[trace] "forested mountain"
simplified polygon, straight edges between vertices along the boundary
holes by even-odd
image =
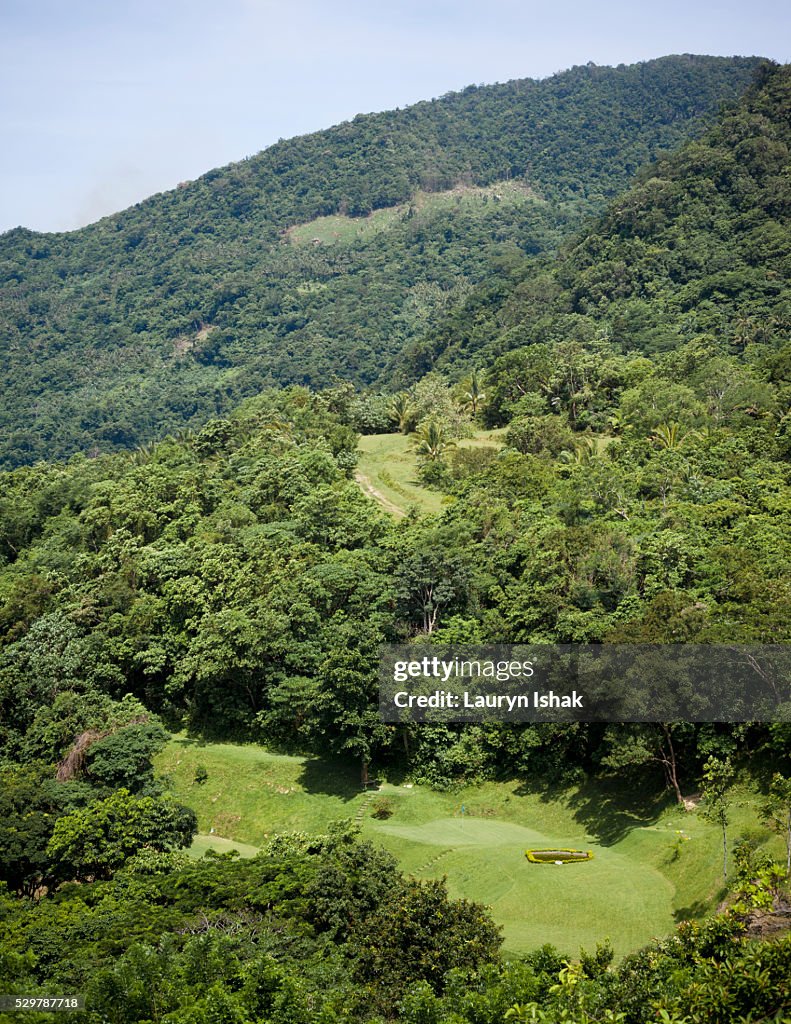
[[[745,98],[702,137],[640,171],[639,182],[616,199],[596,224],[568,245],[552,265],[511,268],[510,273],[492,272],[486,282],[450,311],[440,328],[409,347],[401,359],[408,377],[433,367],[489,361],[503,351],[534,342],[603,339],[621,352],[668,353],[695,338],[752,362],[787,338],[791,314],[791,185],[788,171],[791,151],[791,73],[788,68],[767,68]]]
[[[36,722],[74,670],[73,686],[109,696],[130,692],[170,721],[235,735],[359,753],[386,752],[392,738],[377,724],[372,701],[378,645],[425,631],[427,591],[445,595],[432,614],[436,639],[539,642],[694,641],[783,642],[791,609],[789,525],[789,353],[784,316],[788,242],[787,132],[791,71],[770,68],[744,102],[612,205],[604,218],[563,253],[557,269],[513,287],[492,268],[503,301],[484,309],[491,332],[459,329],[458,352],[480,356],[498,345],[508,350],[479,376],[456,385],[434,372],[389,403],[340,384],[321,393],[272,390],[191,435],[129,453],[19,469],[4,475],[0,513],[0,626],[5,644],[1,691],[6,745],[25,751],[26,717]],[[364,497],[350,477],[356,460],[355,428],[378,419],[417,434],[425,482],[445,492],[449,505],[437,522],[410,517],[395,525]],[[453,441],[477,421],[506,426],[504,450],[453,451]],[[523,321],[497,336],[494,323],[513,309]],[[551,298],[542,308],[525,300],[540,288]],[[775,240],[761,262],[755,246],[760,238]],[[434,740],[427,734],[426,764],[436,764]],[[619,335],[619,317],[644,331]],[[541,745],[509,756],[542,758]],[[657,259],[636,259],[651,243]],[[651,199],[657,192],[667,196],[667,211]],[[724,279],[734,284],[731,292],[713,290]]]
[[[722,103],[745,90],[759,63],[756,59],[681,56],[619,68],[579,67],[542,81],[526,80],[467,90],[399,111],[362,116],[328,131],[280,143],[255,157],[208,175],[77,232],[43,236],[19,228],[0,238],[0,346],[4,367],[0,457],[7,466],[83,451],[101,452],[127,447],[185,425],[196,426],[266,386],[296,382],[325,386],[337,375],[358,383],[390,383],[398,353],[437,326],[448,309],[463,307],[471,288],[491,279],[494,270],[520,275],[536,254],[550,252],[590,214],[623,189],[641,165],[702,131]]]

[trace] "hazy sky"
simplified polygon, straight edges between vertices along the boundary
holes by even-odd
[[[0,0],[0,231],[20,224],[44,231],[77,227],[224,163],[251,155],[280,138],[319,129],[368,111],[402,106],[471,84],[547,75],[578,63],[629,63],[670,53],[759,54],[784,62],[791,59],[791,4],[777,0],[702,0],[543,0],[421,0],[331,0]]]

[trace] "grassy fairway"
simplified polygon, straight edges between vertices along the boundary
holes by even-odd
[[[422,486],[418,480],[417,472],[418,466],[410,438],[401,434],[388,433],[362,436],[360,440],[357,479],[363,490],[380,503],[385,510],[398,517],[403,516],[411,506],[416,506],[420,511],[435,513],[441,510],[446,499],[442,493]],[[500,447],[504,430],[476,431],[475,437],[458,441],[458,447]]]
[[[249,844],[240,843],[211,834],[206,835],[198,833],[195,837],[192,845],[187,852],[193,859],[200,859],[210,850],[216,853],[227,853],[235,851],[242,857],[250,858],[256,855],[258,848]]]
[[[323,831],[331,821],[351,816],[362,798],[359,794],[359,772],[331,763],[273,754],[251,745],[199,744],[177,736],[158,759],[158,770],[171,779],[177,795],[197,812],[199,833],[230,839],[257,847],[273,834],[289,830]],[[193,783],[197,765],[206,766],[209,778],[202,784]]]
[[[438,793],[425,788],[383,784],[379,793],[360,793],[356,769],[331,761],[270,754],[259,747],[224,744],[201,745],[176,737],[159,758],[159,771],[168,776],[178,797],[197,811],[200,831],[192,853],[233,848],[248,857],[269,836],[286,830],[321,831],[332,821],[346,817],[358,821],[365,835],[393,852],[406,872],[422,878],[447,878],[450,894],[486,903],[504,930],[506,950],[518,954],[550,941],[569,954],[609,936],[619,955],[640,946],[654,936],[668,933],[680,919],[708,912],[719,895],[721,865],[718,832],[695,814],[664,806],[645,797],[594,784],[560,791],[527,791],[517,783],[488,783],[453,794]],[[524,855],[525,848],[560,846],[593,850],[593,861],[562,866],[529,864]],[[755,797],[745,792],[733,810],[732,837],[755,820]],[[386,822],[372,818],[373,801],[385,797],[390,801],[394,812]],[[202,784],[193,783],[197,765],[206,766],[209,778]]]

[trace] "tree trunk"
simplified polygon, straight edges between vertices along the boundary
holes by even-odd
[[[727,841],[726,830],[724,825],[722,829],[723,843],[723,876],[724,880],[727,880]]]
[[[668,753],[666,754],[662,751],[664,757],[667,776],[669,782],[675,793],[678,805],[684,806],[684,801],[678,781],[677,772],[677,764],[672,739],[672,735],[669,727],[666,723],[662,723],[662,728],[667,741]]]

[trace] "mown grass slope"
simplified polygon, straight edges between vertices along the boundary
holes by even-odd
[[[571,953],[609,937],[619,955],[671,931],[680,919],[701,916],[713,908],[721,894],[720,835],[695,813],[688,813],[646,794],[594,783],[558,790],[516,782],[488,783],[444,794],[422,787],[383,782],[378,792],[361,793],[356,768],[336,761],[277,755],[251,745],[199,744],[179,736],[159,758],[159,770],[169,778],[178,798],[197,810],[200,833],[192,852],[201,854],[210,847],[222,853],[235,846],[248,857],[272,835],[289,830],[322,831],[333,820],[348,818],[358,822],[364,835],[393,852],[403,870],[420,878],[446,878],[450,894],[486,903],[504,931],[506,949],[517,955],[548,941]],[[561,866],[528,864],[524,849],[557,846],[591,849],[595,857],[589,862]],[[756,796],[745,789],[734,804],[732,837],[756,823]],[[371,813],[385,799],[393,813],[387,820],[376,820]],[[199,764],[209,772],[204,784],[193,781]]]
[[[360,439],[356,478],[364,492],[379,502],[386,511],[397,517],[404,516],[411,506],[430,514],[440,511],[447,499],[440,491],[423,486],[418,478],[418,463],[411,437],[398,433],[364,435]],[[477,430],[473,437],[457,441],[458,447],[500,447],[505,429]]]

